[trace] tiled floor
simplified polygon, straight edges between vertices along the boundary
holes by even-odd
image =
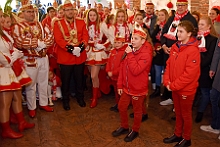
[[[123,141],[125,135],[120,137],[115,138],[111,136],[111,132],[119,126],[119,114],[108,109],[114,104],[114,98],[113,94],[105,95],[100,99],[97,107],[93,109],[89,108],[90,98],[90,93],[86,92],[86,99],[87,105],[84,109],[78,106],[75,99],[71,98],[70,105],[71,103],[71,110],[67,111],[63,110],[61,101],[56,101],[54,107],[55,111],[51,113],[37,109],[37,114],[36,118],[32,119],[27,116],[27,108],[24,107],[25,116],[27,120],[36,124],[35,128],[23,131],[24,136],[23,138],[14,140],[12,139],[4,139],[0,138],[0,147],[124,147],[122,146],[131,147],[172,147],[176,143],[167,145],[162,142],[163,138],[172,135],[175,121],[170,118],[173,117],[172,106],[160,106],[159,103],[162,99],[158,98],[150,99],[149,110],[149,119],[142,123],[140,131],[139,137],[129,144]],[[202,124],[208,124],[211,118],[210,115],[210,105],[205,114],[205,119],[199,124],[193,123],[192,143],[192,147],[220,147],[220,140],[217,139],[218,135],[203,132],[198,128]],[[17,125],[12,125],[13,130],[17,130]],[[194,119],[195,117],[195,106],[194,109]],[[130,124],[132,124],[132,119],[130,119]],[[129,113],[133,110],[129,109]]]

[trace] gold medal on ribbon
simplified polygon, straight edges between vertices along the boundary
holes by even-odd
[[[77,44],[78,41],[77,38],[73,38],[73,40],[72,40],[74,44]]]
[[[33,30],[33,33],[36,37],[39,33],[39,30]]]
[[[76,34],[76,29],[75,31],[74,29],[70,31],[70,35],[73,36],[77,35]]]

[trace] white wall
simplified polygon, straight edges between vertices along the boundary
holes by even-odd
[[[214,6],[220,6],[220,0],[209,0],[209,10]]]

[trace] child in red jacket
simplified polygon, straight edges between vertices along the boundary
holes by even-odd
[[[112,135],[115,137],[119,136],[123,134],[128,134],[124,139],[125,142],[130,142],[135,139],[138,135],[139,130],[142,118],[142,113],[143,113],[142,109],[144,100],[148,91],[148,75],[150,70],[152,59],[152,47],[150,43],[146,40],[147,34],[139,24],[135,24],[134,30],[132,34],[132,39],[131,41],[133,48],[127,47],[125,51],[127,55],[121,63],[119,75],[117,85],[119,95],[121,95],[118,105],[119,113],[120,113],[121,125],[118,129],[112,132]],[[128,118],[127,109],[130,103],[132,102],[134,114],[134,123],[131,130],[129,132]]]
[[[172,96],[174,104],[176,119],[174,134],[170,137],[164,138],[163,143],[169,143],[178,142],[174,147],[187,147],[191,145],[192,120],[192,107],[194,99],[195,94],[198,86],[198,81],[200,74],[200,54],[198,46],[198,41],[194,36],[197,34],[196,30],[191,22],[184,20],[179,23],[178,28],[177,36],[179,41],[172,45],[169,58],[166,63],[166,67],[164,75],[164,86],[170,91],[172,91]]]
[[[106,67],[106,72],[107,72],[109,77],[112,79],[112,83],[114,87],[115,97],[116,103],[117,104],[113,106],[109,109],[112,111],[118,112],[118,108],[119,96],[117,89],[117,82],[120,69],[120,64],[122,60],[122,57],[125,52],[126,47],[129,45],[125,44],[125,36],[116,35],[114,41],[114,50],[113,48],[110,52],[110,54]]]

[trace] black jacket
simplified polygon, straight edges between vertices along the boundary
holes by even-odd
[[[199,80],[199,87],[204,88],[211,88],[212,86],[212,80],[209,76],[209,73],[212,60],[215,48],[218,38],[213,36],[209,34],[210,35],[205,36],[206,45],[205,46],[207,50],[206,52],[202,52],[200,53],[201,57],[201,74]]]
[[[161,37],[161,45],[165,45],[164,44],[168,47],[170,47],[176,42],[178,41],[176,40],[172,40],[165,37],[163,35],[168,32],[169,28],[172,23],[174,19],[175,15],[173,16],[171,16],[168,20],[164,26]],[[190,12],[189,12],[179,21],[187,20],[191,22],[192,22],[196,29],[197,27],[198,29],[198,25],[196,19],[192,16]],[[169,55],[168,54],[164,54],[164,65],[166,65],[166,61],[169,57]]]
[[[153,57],[153,59],[152,64],[159,65],[159,66],[163,66],[164,64],[164,53],[163,49],[158,50],[160,51],[156,51],[156,56]],[[160,43],[160,42],[156,37],[160,30],[160,29],[159,25],[156,25],[153,31],[152,36],[152,41],[155,46],[156,43]]]

